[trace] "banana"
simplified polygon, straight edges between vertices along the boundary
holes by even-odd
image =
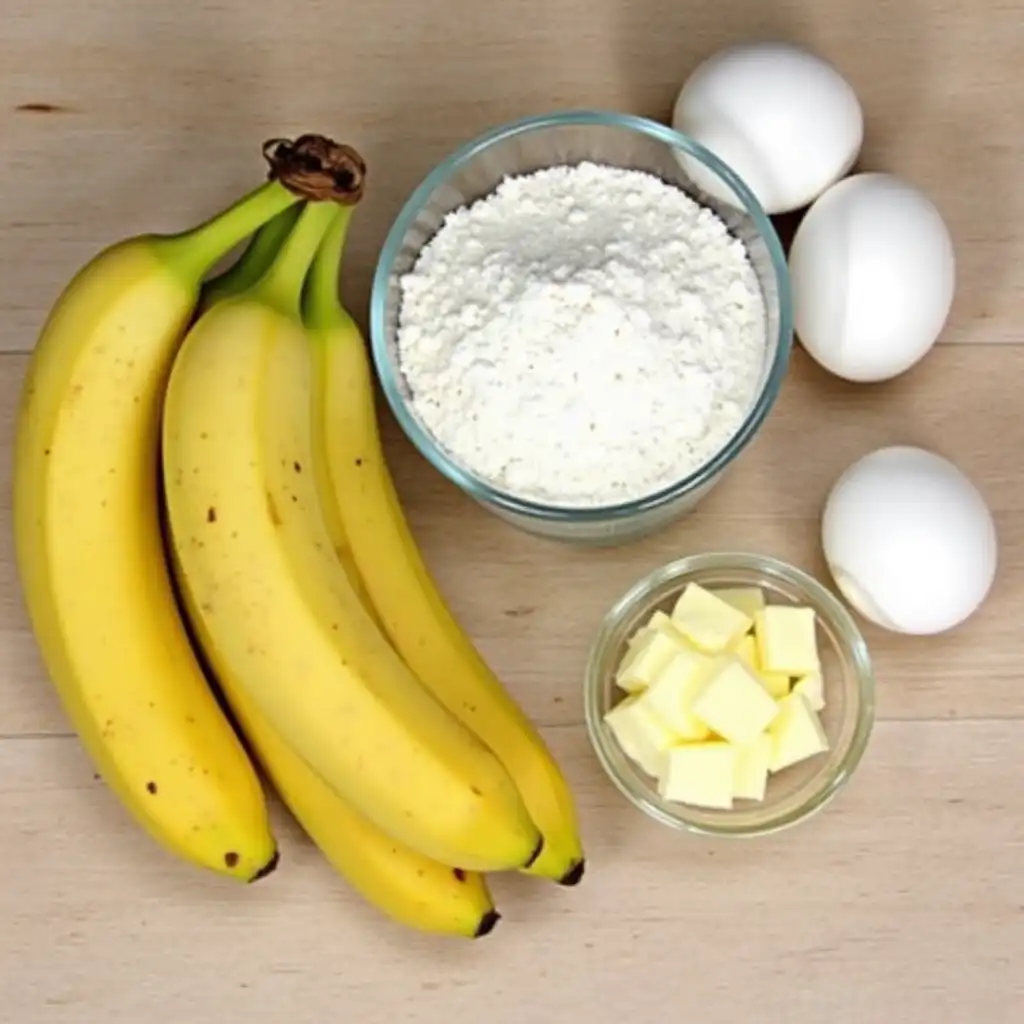
[[[334,793],[283,741],[236,680],[229,675],[217,680],[236,720],[265,773],[297,821],[332,866],[367,901],[395,921],[423,932],[478,938],[489,933],[500,918],[482,875],[439,864],[394,840]],[[291,208],[260,230],[237,264],[211,284],[217,285],[207,293],[207,306],[242,292],[268,268],[294,221]],[[190,607],[181,569],[169,551],[178,584],[178,591],[200,650],[213,648],[213,640],[205,631],[197,608]]]
[[[306,833],[332,866],[365,900],[397,922],[424,932],[478,938],[489,934],[500,919],[482,874],[440,864],[395,841],[335,794],[278,736],[251,702],[233,689],[228,701],[273,785]]]
[[[485,742],[515,779],[528,810],[544,837],[543,851],[528,871],[568,885],[579,883],[584,869],[584,857],[573,799],[566,781],[539,734],[487,665],[448,608],[431,577],[405,519],[381,447],[375,411],[372,375],[360,330],[342,306],[338,294],[338,275],[348,222],[347,213],[334,223],[315,261],[307,291],[305,320],[313,340],[314,386],[314,463],[321,482],[321,502],[339,517],[361,577],[386,632],[400,655],[438,700]]]
[[[282,740],[242,689],[226,679],[218,680],[239,725],[268,778],[296,820],[329,863],[366,901],[396,922],[423,932],[477,938],[489,934],[500,918],[482,875],[440,864],[397,842],[342,800]],[[201,645],[211,644],[200,625],[196,632]],[[190,616],[193,622],[201,623],[199,615]]]
[[[166,497],[173,544],[188,595],[207,638],[207,653],[217,677],[232,680],[274,727],[280,738],[341,797],[398,841],[443,864],[481,871],[521,867],[535,860],[542,842],[511,780],[494,756],[424,690],[367,614],[345,572],[333,557],[311,472],[309,349],[298,308],[304,279],[325,229],[338,211],[328,204],[309,204],[269,272],[244,296],[215,305],[193,326],[175,362],[165,404],[163,443]]]
[[[219,301],[240,295],[255,284],[270,267],[301,212],[301,207],[292,206],[271,220],[255,234],[237,262],[206,284],[200,298],[200,314]],[[338,560],[342,564],[366,611],[379,626],[379,621],[360,576],[339,516],[333,506],[322,505],[322,509],[332,547]]]
[[[113,245],[84,267],[62,293],[43,328],[31,360],[18,414],[14,476],[14,525],[17,562],[30,618],[44,661],[72,723],[102,775],[135,819],[162,845],[188,861],[238,879],[255,880],[270,871],[278,859],[258,778],[195,660],[176,606],[163,556],[158,513],[158,449],[161,402],[172,360],[195,306],[202,276],[221,256],[270,217],[298,198],[273,180],[210,222],[178,236],[141,236]]]

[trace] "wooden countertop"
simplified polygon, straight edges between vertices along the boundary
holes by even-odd
[[[0,46],[0,574],[0,1021],[16,1024],[384,1021],[441,1024],[688,1019],[714,1024],[1020,1021],[1024,1012],[1024,680],[1020,624],[1024,615],[1024,218],[1019,172],[1024,156],[1024,11],[1015,0],[722,0],[715,2],[579,0],[417,0],[159,3],[154,0],[5,0]],[[356,226],[346,280],[347,299],[362,314],[375,251],[405,194],[453,146],[508,118],[561,107],[602,106],[662,117],[695,60],[740,37],[788,37],[815,45],[851,78],[867,110],[865,166],[903,173],[927,189],[948,218],[959,250],[959,292],[942,344],[915,371],[888,385],[860,389],[831,380],[798,353],[776,412],[732,474],[690,519],[645,542],[603,553],[573,551],[519,535],[456,494],[389,428],[390,453],[413,523],[444,589],[485,652],[550,740],[577,792],[590,853],[586,883],[573,892],[503,877],[495,885],[505,918],[493,936],[475,945],[420,939],[384,922],[353,898],[281,813],[275,815],[286,859],[271,880],[246,890],[186,868],[155,850],[93,776],[43,674],[19,599],[9,532],[10,453],[16,395],[36,329],[66,278],[101,245],[136,231],[177,229],[204,216],[253,183],[261,140],[310,128],[353,141],[369,159],[373,182]],[[956,633],[926,642],[867,631],[879,675],[879,719],[867,757],[849,789],[822,815],[791,833],[751,843],[688,840],[643,820],[614,792],[591,755],[581,721],[580,676],[587,645],[606,606],[641,573],[678,554],[728,545],[764,550],[822,574],[816,546],[818,509],[831,482],[850,461],[881,444],[919,442],[950,456],[975,479],[994,508],[1001,540],[1001,575],[985,609]]]

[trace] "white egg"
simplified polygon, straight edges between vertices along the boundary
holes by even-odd
[[[955,285],[955,257],[949,232],[937,208],[915,187],[890,174],[868,173],[851,176],[826,191],[807,212],[795,235],[789,257],[795,330],[802,345],[818,363],[834,374],[857,383],[889,379],[909,369],[927,353],[943,329],[951,307]]]
[[[863,113],[853,89],[830,64],[810,52],[788,43],[758,43],[733,46],[703,61],[685,82],[674,107],[673,127],[704,145],[736,172],[770,215],[804,207],[850,170],[858,155],[863,137]],[[726,203],[740,205],[733,192],[697,160],[680,156],[688,172],[705,191]]]
[[[995,580],[998,541],[992,516],[981,494],[968,478],[950,461],[918,447],[898,446],[880,449],[855,462],[836,482],[825,504],[822,539],[825,557],[837,585],[848,602],[870,621],[891,630],[911,634],[936,634],[964,622],[983,602]]]

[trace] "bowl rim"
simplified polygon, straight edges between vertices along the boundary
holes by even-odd
[[[650,817],[677,830],[694,835],[742,839],[775,834],[810,818],[829,804],[854,774],[866,751],[875,723],[876,680],[867,644],[850,611],[828,587],[802,569],[774,557],[745,551],[714,551],[681,557],[652,570],[632,585],[606,612],[588,653],[584,677],[584,708],[586,729],[590,743],[606,775],[627,800]],[[727,812],[719,825],[689,819],[682,803],[676,813],[669,813],[625,782],[612,762],[602,725],[603,715],[599,700],[601,681],[597,670],[612,632],[627,610],[642,602],[651,591],[666,582],[709,571],[749,570],[802,589],[816,607],[823,607],[849,641],[846,654],[857,676],[857,723],[847,751],[833,773],[806,800],[784,814],[769,816],[754,824],[729,825]]]
[[[662,507],[713,482],[753,439],[778,396],[793,347],[794,326],[788,262],[773,223],[747,185],[727,164],[691,137],[652,119],[625,113],[595,109],[571,109],[524,117],[485,131],[452,152],[425,177],[406,200],[388,232],[379,255],[372,282],[370,306],[370,347],[381,386],[394,418],[421,454],[445,477],[478,500],[514,515],[556,522],[602,522],[625,519]],[[498,488],[457,464],[416,421],[400,390],[400,366],[389,356],[385,313],[394,262],[417,215],[432,193],[454,172],[493,145],[527,132],[564,125],[611,127],[639,132],[697,159],[723,179],[741,201],[766,246],[776,283],[779,324],[773,361],[756,400],[737,430],[717,453],[686,477],[639,499],[596,506],[558,505],[527,499]]]

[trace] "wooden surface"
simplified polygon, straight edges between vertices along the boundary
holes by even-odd
[[[1024,215],[1019,178],[1024,148],[1024,11],[1019,0],[705,0],[504,0],[393,0],[290,3],[4,0],[0,51],[0,561],[0,1021],[21,1024],[383,1021],[422,1024],[639,1021],[645,1024],[690,1017],[713,1024],[1018,1022],[1024,1015],[1024,684],[1020,622],[1024,619]],[[733,39],[780,35],[814,44],[850,77],[865,104],[868,134],[863,166],[902,172],[929,190],[949,221],[959,250],[959,292],[943,344],[906,378],[871,389],[840,385],[798,355],[776,411],[728,480],[684,523],[628,549],[576,552],[516,534],[454,493],[388,427],[393,462],[419,538],[457,612],[551,742],[578,793],[590,857],[585,885],[563,892],[514,877],[495,883],[506,920],[490,939],[473,945],[417,939],[380,920],[349,895],[281,813],[277,815],[286,860],[274,877],[248,890],[206,877],[155,852],[94,777],[43,676],[20,602],[12,561],[8,501],[14,404],[35,330],[66,278],[99,246],[134,231],[176,229],[212,212],[263,173],[256,153],[263,138],[313,128],[353,141],[368,157],[372,179],[347,266],[346,297],[361,315],[376,248],[405,194],[454,145],[507,118],[559,107],[602,106],[665,117],[680,81],[698,59]],[[928,642],[867,631],[879,676],[879,720],[868,755],[849,789],[822,815],[792,833],[751,843],[694,841],[666,832],[630,810],[600,773],[581,726],[580,675],[588,643],[606,606],[641,573],[679,553],[736,546],[769,552],[823,574],[816,545],[818,509],[831,482],[851,460],[883,443],[920,442],[954,458],[977,482],[996,511],[1002,564],[992,599],[967,626]]]

